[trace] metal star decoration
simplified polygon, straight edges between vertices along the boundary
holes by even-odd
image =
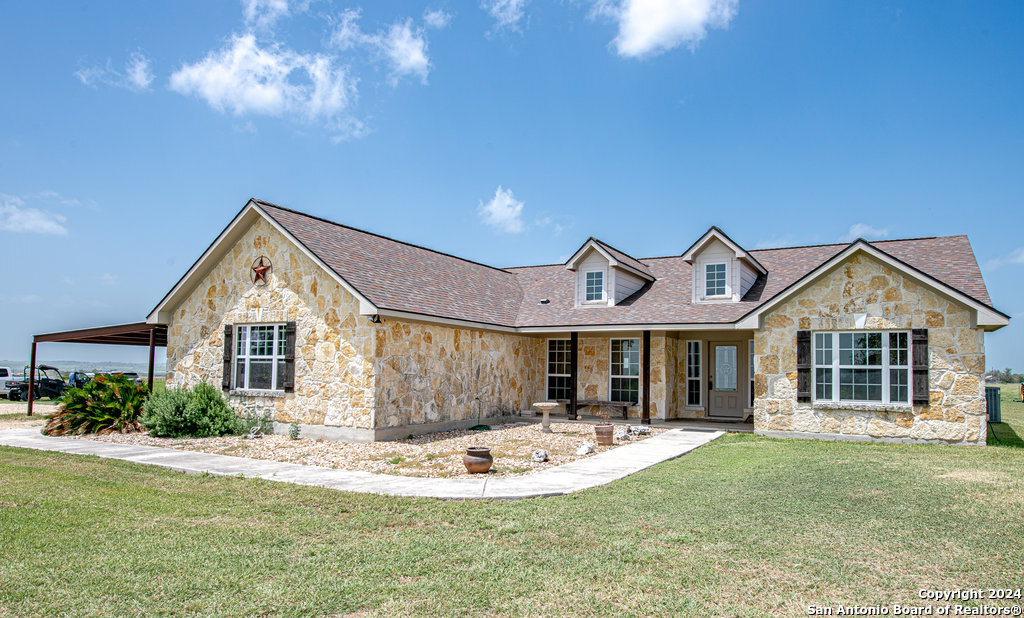
[[[268,260],[261,255],[257,262],[253,264],[251,269],[253,273],[253,282],[257,283],[261,281],[265,284],[267,283],[267,273],[271,270],[272,266]]]

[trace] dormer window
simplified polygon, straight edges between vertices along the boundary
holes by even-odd
[[[655,278],[645,264],[591,237],[566,263],[565,267],[575,273],[575,308],[588,308],[611,307],[641,290],[647,282],[653,282]]]
[[[728,302],[739,302],[753,286],[760,276],[767,275],[767,271],[752,254],[742,248],[716,227],[712,227],[683,254],[683,259],[692,266],[692,302],[698,303],[705,302],[717,303]]]
[[[591,271],[586,273],[586,281],[585,299],[587,302],[604,300],[604,272],[600,271]]]
[[[706,283],[705,290],[706,297],[723,296],[726,294],[726,281],[727,263],[710,263],[705,265],[705,279]]]

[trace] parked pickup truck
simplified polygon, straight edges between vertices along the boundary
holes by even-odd
[[[12,387],[23,380],[23,378],[15,378],[9,367],[0,367],[0,395],[5,396],[7,395]]]

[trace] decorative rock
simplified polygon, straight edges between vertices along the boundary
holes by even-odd
[[[615,433],[614,438],[616,440],[627,441],[631,439],[628,431],[624,429],[620,429]]]
[[[247,436],[248,439],[258,439],[262,438],[264,434],[260,426],[256,425],[250,429],[249,433]]]
[[[576,456],[583,456],[591,454],[595,452],[595,449],[593,444],[589,442],[583,442],[576,452]]]
[[[633,435],[650,435],[651,431],[650,427],[645,425],[630,425],[628,429],[629,433]]]
[[[547,451],[542,449],[534,450],[531,456],[531,460],[536,463],[543,463],[549,461],[549,455]]]

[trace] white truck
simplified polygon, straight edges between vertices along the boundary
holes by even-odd
[[[9,393],[11,386],[23,380],[23,378],[18,378],[14,377],[13,372],[7,367],[0,367],[0,395],[6,396]]]

